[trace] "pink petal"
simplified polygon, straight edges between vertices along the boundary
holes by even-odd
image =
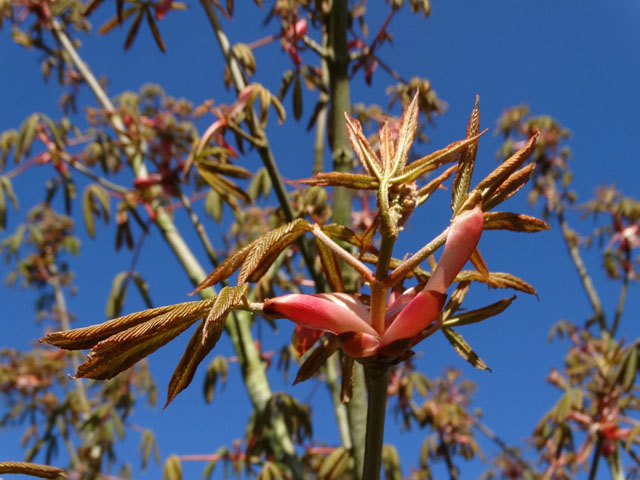
[[[464,213],[454,218],[450,227],[443,253],[432,276],[424,289],[444,293],[450,285],[474,251],[482,234],[484,217],[480,206],[476,206],[473,210]]]
[[[287,318],[299,325],[313,329],[327,331],[337,334],[349,332],[365,333],[378,337],[377,333],[367,322],[369,309],[354,296],[342,293],[312,295],[302,294],[291,294],[264,300],[264,313]]]
[[[435,291],[429,291],[425,289],[409,302],[386,330],[382,336],[382,344],[388,345],[398,340],[410,338],[418,334],[425,328],[438,319],[446,297],[445,295]]]

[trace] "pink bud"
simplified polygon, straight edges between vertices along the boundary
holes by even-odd
[[[428,291],[425,289],[414,297],[401,311],[386,330],[381,338],[384,345],[388,345],[398,340],[410,338],[418,334],[425,328],[438,319],[446,297],[445,295],[434,291]]]
[[[482,210],[479,205],[472,210],[461,214],[454,218],[450,227],[442,255],[433,274],[426,286],[424,290],[433,290],[441,293],[445,292],[475,250],[482,234],[484,217]]]
[[[313,329],[327,331],[337,334],[350,332],[365,333],[377,337],[377,332],[367,323],[368,315],[368,308],[354,296],[342,293],[312,295],[300,294],[291,294],[265,300],[264,305],[264,312],[269,315],[282,316],[287,318],[299,325]]]

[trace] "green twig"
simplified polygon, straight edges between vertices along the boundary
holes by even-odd
[[[379,480],[381,467],[383,442],[384,438],[384,426],[386,413],[387,393],[389,374],[389,368],[385,366],[381,368],[365,368],[368,393],[368,409],[364,460],[364,464],[362,478],[368,480]]]

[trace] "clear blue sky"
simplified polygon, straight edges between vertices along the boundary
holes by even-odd
[[[380,55],[406,77],[417,75],[428,77],[440,97],[448,103],[448,111],[428,130],[432,144],[419,147],[424,153],[462,137],[476,92],[481,96],[482,126],[493,128],[503,108],[526,102],[534,114],[551,114],[572,131],[574,187],[585,201],[599,183],[613,183],[627,194],[637,196],[640,173],[637,143],[640,73],[640,5],[635,0],[564,2],[545,0],[534,2],[453,0],[433,2],[433,15],[425,20],[404,10],[392,20],[393,46],[385,46]],[[514,273],[536,286],[541,300],[521,295],[507,312],[483,324],[465,328],[462,334],[494,371],[490,374],[469,368],[438,335],[420,345],[419,368],[428,375],[439,375],[446,366],[455,366],[477,383],[476,405],[483,409],[485,422],[509,442],[520,445],[530,435],[538,418],[557,400],[557,393],[543,382],[551,366],[560,366],[565,345],[547,343],[546,336],[552,323],[564,317],[581,323],[590,311],[557,230],[533,236],[488,232],[479,244],[489,269]],[[84,39],[81,53],[96,73],[109,76],[111,96],[150,82],[162,84],[168,94],[200,102],[210,97],[225,103],[231,95],[219,87],[223,61],[198,2],[190,1],[187,12],[172,12],[159,24],[169,53],[160,54],[145,26],[128,54],[122,51],[126,29],[105,37]],[[166,411],[138,409],[132,421],[155,429],[163,459],[170,454],[210,453],[242,435],[249,410],[237,366],[232,365],[229,382],[212,406],[205,406],[201,393],[203,371]],[[11,43],[8,24],[0,33],[0,131],[18,126],[29,113],[40,110],[55,119],[61,116],[55,105],[61,92],[56,84],[45,85],[40,76],[37,55]],[[96,241],[86,238],[78,207],[73,213],[83,239],[82,256],[70,262],[77,276],[78,295],[69,299],[69,308],[78,317],[77,326],[104,321],[104,305],[114,274],[128,268],[131,255],[125,251],[113,256],[113,230]],[[191,285],[155,231],[138,265],[149,283],[153,300],[157,305],[183,301]],[[41,331],[33,325],[33,292],[1,288],[3,345],[25,350]],[[293,119],[269,130],[269,137],[284,176],[291,179],[307,176],[311,169],[311,144]],[[290,392],[304,400],[312,397],[316,437],[334,446],[338,441],[324,388],[314,390],[314,381],[292,387],[273,371],[273,389]],[[253,7],[244,10],[237,1],[238,18],[224,25],[233,42],[249,42],[270,33]],[[151,365],[163,399],[169,377],[188,339],[186,334],[151,357]],[[275,44],[257,50],[258,80],[277,91],[280,69],[290,62]],[[14,180],[22,211],[9,213],[9,233],[29,207],[40,200],[45,173],[31,174]],[[423,436],[421,431],[403,432],[391,421],[387,422],[387,439],[401,450],[404,469],[416,464]],[[393,81],[380,70],[369,88],[358,79],[351,89],[352,102],[385,103],[384,88]],[[413,251],[442,227],[420,219],[428,210],[416,214],[401,247]],[[617,288],[601,276],[597,245],[585,257],[609,310],[613,309]],[[477,176],[493,168],[500,139],[487,135],[480,140]],[[629,339],[640,334],[637,318],[640,302],[631,292],[621,332]],[[18,432],[0,432],[0,458],[21,458]],[[467,307],[484,305],[510,294],[476,290]],[[370,29],[374,32],[388,10],[371,1]],[[130,430],[121,453],[131,458],[138,444],[138,434]],[[291,326],[282,322],[279,334],[270,344],[275,347],[289,340]],[[509,204],[510,210],[531,212],[524,194]],[[480,466],[459,464],[464,478],[477,477]],[[578,214],[570,216],[575,228],[584,233],[591,232],[591,220],[577,224]],[[107,1],[96,16],[96,26],[113,13]],[[196,478],[204,465],[185,465],[186,478]],[[143,306],[131,293],[124,311],[138,310]],[[214,353],[231,354],[230,342],[222,341]],[[87,91],[80,96],[79,106],[96,104]],[[206,227],[215,240],[221,229],[208,219]],[[135,478],[158,478],[159,472],[153,465],[146,474]],[[176,222],[190,232],[186,219],[178,213]],[[307,119],[313,104],[307,94],[304,114]],[[488,457],[496,453],[492,445],[482,443]],[[247,159],[248,167],[258,166],[257,158]],[[194,247],[204,265],[204,252]]]

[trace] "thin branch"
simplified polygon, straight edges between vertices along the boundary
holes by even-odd
[[[325,245],[334,253],[357,271],[368,283],[372,283],[375,279],[374,274],[367,266],[333,241],[330,237],[326,235],[318,225],[314,224],[311,229],[312,234]]]
[[[190,220],[205,250],[210,261],[214,267],[218,266],[219,262],[212,243],[203,226],[198,216],[192,208],[190,200],[180,188],[179,190],[179,195],[180,201],[187,212]]]
[[[577,271],[588,299],[592,306],[594,312],[594,316],[602,332],[607,331],[605,316],[603,310],[601,301],[598,294],[588,273],[579,251],[577,244],[574,239],[574,235],[567,223],[562,210],[558,210],[557,215],[563,236],[571,258]]]
[[[323,46],[317,43],[314,39],[307,35],[302,38],[303,43],[321,57],[322,60],[331,58],[330,52]]]
[[[387,284],[390,288],[400,281],[431,255],[441,246],[445,243],[449,231],[449,227],[423,247],[415,254],[395,269],[389,276],[386,281]]]
[[[119,194],[124,195],[131,191],[125,187],[110,181],[96,174],[78,161],[66,155],[62,155],[61,158],[64,162],[74,169],[95,181],[95,182],[108,189]]]
[[[630,272],[625,270],[624,275],[623,282],[620,291],[615,313],[614,318],[611,329],[611,336],[614,337],[617,331],[619,324],[624,308],[628,291],[628,287],[630,275]],[[631,259],[631,251],[629,248],[625,250],[625,261],[629,263]]]

